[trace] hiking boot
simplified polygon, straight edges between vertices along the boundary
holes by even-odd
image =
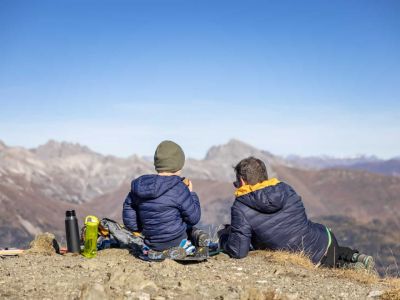
[[[180,260],[186,257],[187,255],[187,254],[184,248],[180,247],[172,247],[172,248],[165,250],[162,252],[165,258],[169,258],[173,260]]]
[[[203,233],[199,235],[197,242],[198,246],[201,247],[206,247],[210,244],[211,240],[209,235],[207,233],[203,232]]]
[[[187,254],[184,248],[180,247],[173,247],[162,251],[148,250],[147,254],[148,255],[144,254],[143,255],[148,257],[149,260],[156,261],[160,261],[164,260],[168,258],[174,260],[180,260],[186,257],[188,255]]]
[[[195,246],[202,247],[206,247],[210,244],[211,240],[210,236],[204,231],[193,227],[192,234],[191,232],[192,241]]]
[[[192,244],[190,240],[184,239],[183,239],[180,244],[179,247],[184,249],[186,253],[186,255],[190,255],[194,253],[196,249],[194,245]]]
[[[374,268],[375,264],[373,257],[365,254],[354,253],[352,260],[357,264],[358,263],[362,263],[365,269],[370,270],[371,270]]]
[[[357,263],[353,263],[351,269],[360,270],[365,270],[365,265],[361,262],[355,262]]]
[[[165,259],[166,257],[164,253],[159,251],[150,250],[146,253],[148,254],[143,254],[144,258],[145,257],[147,256],[149,260],[154,261],[161,261]]]
[[[368,274],[379,277],[379,273],[374,269],[368,269],[367,266],[363,265],[365,264],[361,262],[358,262],[354,263],[350,263],[349,269],[352,269],[358,271],[367,272],[367,274]]]

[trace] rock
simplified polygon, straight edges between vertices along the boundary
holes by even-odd
[[[57,241],[55,238],[54,234],[46,232],[47,233],[42,233],[37,235],[34,240],[30,243],[30,249],[26,250],[24,254],[32,254],[53,255],[59,253],[59,246]]]
[[[110,288],[115,289],[121,289],[135,291],[140,291],[144,290],[150,293],[154,293],[159,289],[154,282],[146,279],[143,273],[137,272],[139,271],[126,272],[119,270],[111,274],[110,278],[109,283]]]
[[[188,280],[183,279],[178,282],[178,287],[182,290],[188,290],[193,289],[194,283]]]
[[[133,292],[126,296],[126,299],[129,300],[149,300],[151,299],[149,294],[142,292]]]
[[[286,296],[288,300],[295,300],[299,298],[299,293],[295,292],[297,293],[287,294],[284,295]]]
[[[85,300],[96,300],[109,299],[109,298],[105,292],[105,289],[103,285],[96,283],[92,285],[87,285],[83,286],[80,293],[80,298],[78,299]]]
[[[274,291],[266,291],[255,288],[251,288],[245,289],[240,295],[240,300],[274,300],[285,299],[276,294]]]
[[[385,292],[377,290],[374,290],[372,291],[368,294],[368,297],[373,298],[379,297]]]
[[[256,283],[261,284],[265,284],[269,282],[266,280],[257,280]]]

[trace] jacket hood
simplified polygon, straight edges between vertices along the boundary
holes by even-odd
[[[254,209],[263,213],[272,213],[277,211],[281,209],[284,203],[287,193],[284,192],[282,188],[283,183],[276,179],[277,178],[273,178],[262,182],[255,185],[245,185],[237,189],[235,193],[236,199],[238,201],[253,209]]]
[[[178,176],[172,175],[174,176],[165,176],[155,175],[144,175],[132,181],[131,187],[133,194],[143,199],[151,199],[158,198],[176,185],[182,182],[182,178]]]

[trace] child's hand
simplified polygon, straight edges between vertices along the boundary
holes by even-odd
[[[189,180],[188,179],[189,183],[188,187],[190,191],[191,193],[193,190],[193,185],[191,181]]]
[[[188,179],[186,178],[182,181],[186,184],[184,185],[187,185],[190,192],[194,191],[193,190],[193,187],[192,182]]]

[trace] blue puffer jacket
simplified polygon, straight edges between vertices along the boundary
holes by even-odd
[[[328,245],[328,235],[325,226],[308,220],[301,198],[288,184],[279,181],[274,178],[252,186],[248,185],[242,186],[235,192],[236,198],[231,210],[231,225],[229,235],[222,236],[220,241],[224,250],[234,258],[244,258],[248,253],[250,244],[256,249],[288,250],[293,252],[298,251],[304,251],[311,259],[314,263],[318,263],[324,254]]]
[[[195,192],[190,192],[187,186],[182,182],[182,178],[177,176],[144,175],[131,182],[131,190],[126,199],[123,206],[123,221],[125,226],[133,231],[140,231],[144,235],[146,244],[153,250],[161,251],[171,247],[178,246],[182,239],[186,238],[187,225],[192,226],[199,222],[201,215],[199,200]]]

